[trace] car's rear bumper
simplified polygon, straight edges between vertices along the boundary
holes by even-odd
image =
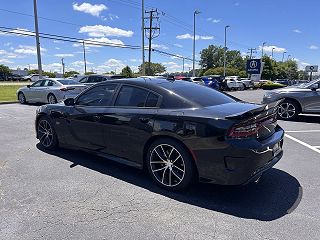
[[[241,185],[255,180],[261,176],[266,171],[274,166],[281,158],[283,154],[282,146],[283,144],[284,131],[279,127],[277,127],[276,132],[266,139],[261,141],[254,139],[240,141],[242,140],[227,141],[214,149],[207,149],[191,150],[194,154],[199,176],[201,181],[225,185]],[[275,147],[279,145],[281,147],[275,153]]]

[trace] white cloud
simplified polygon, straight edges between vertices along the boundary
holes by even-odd
[[[174,46],[181,48],[183,48],[183,45],[179,44],[174,44]]]
[[[19,47],[13,51],[16,53],[27,55],[36,55],[37,53],[36,47],[35,46],[19,45]],[[41,47],[41,52],[45,52],[48,50],[46,49]]]
[[[130,62],[138,62],[138,59],[129,59]]]
[[[113,59],[108,59],[104,64],[97,67],[95,68],[96,72],[103,73],[117,70],[117,72],[119,72],[126,66],[121,60]]]
[[[302,33],[302,31],[298,29],[294,29],[293,32],[296,33]]]
[[[301,65],[305,66],[310,65],[312,64],[305,62],[301,62]]]
[[[220,23],[221,21],[221,19],[213,19],[212,22],[215,23]]]
[[[211,18],[207,18],[207,21],[212,21],[214,19],[210,17]]]
[[[0,64],[10,64],[15,63],[9,60],[4,58],[5,59],[0,59]]]
[[[309,48],[309,49],[314,50],[320,49],[319,48],[319,47],[315,45],[311,45]]]
[[[129,30],[125,30],[117,28],[113,28],[109,26],[97,25],[94,25],[90,26],[84,26],[80,28],[79,33],[86,33],[91,37],[103,37],[107,36],[126,37],[132,37],[132,36],[134,32]]]
[[[100,38],[89,38],[85,39],[85,43],[86,49],[88,46],[93,47],[101,47],[101,45],[95,45],[100,43],[103,44],[109,44],[120,45],[124,45],[124,44],[121,40],[115,39],[111,39],[104,37]],[[78,43],[75,43],[71,46],[78,47],[82,46],[82,45],[82,41]]]
[[[60,57],[74,57],[74,54],[64,53],[66,54],[56,54],[53,56]]]
[[[212,40],[215,38],[212,36],[202,36],[196,35],[195,38],[195,40]],[[193,36],[191,34],[187,33],[188,34],[178,35],[175,37],[178,39],[193,39]]]
[[[264,52],[270,52],[271,54],[273,48],[273,52],[276,53],[282,53],[286,51],[286,49],[281,47],[273,46],[264,46]],[[262,46],[259,46],[259,51],[261,51],[262,50]]]
[[[60,47],[55,47],[56,50],[60,50]]]
[[[85,3],[80,4],[76,3],[73,4],[73,9],[76,11],[78,11],[90,14],[93,16],[99,17],[101,12],[108,9],[108,7],[106,5],[102,4],[95,4],[93,5],[89,3],[83,2]]]
[[[9,46],[13,44],[10,42],[8,42],[3,45],[5,46]]]
[[[72,62],[70,65],[77,68],[81,68],[84,67],[84,61],[74,61],[76,62]],[[86,64],[88,65],[92,65],[94,64],[88,61],[86,61]]]
[[[166,50],[170,49],[168,47],[162,44],[152,44],[151,47],[152,48]]]

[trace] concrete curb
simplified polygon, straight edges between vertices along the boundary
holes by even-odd
[[[0,102],[0,105],[8,104],[12,104],[19,103],[18,101],[10,101],[8,102]]]

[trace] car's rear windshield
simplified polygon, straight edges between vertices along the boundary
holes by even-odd
[[[189,101],[194,103],[196,105],[204,107],[217,105],[236,102],[237,101],[233,98],[223,93],[213,89],[209,87],[191,83],[183,81],[181,81],[171,84],[165,84],[162,86],[178,95],[183,98]]]
[[[66,79],[67,80],[57,80],[58,82],[64,85],[79,85],[80,83],[79,82],[74,80],[70,80]]]

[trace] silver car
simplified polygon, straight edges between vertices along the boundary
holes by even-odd
[[[17,90],[17,98],[21,104],[30,103],[48,103],[53,104],[65,99],[75,97],[88,87],[74,80],[66,79],[61,78],[61,79],[56,78],[52,79],[48,78],[48,79],[39,80],[32,84],[33,85],[28,85]]]
[[[297,117],[301,113],[305,113],[320,114],[320,80],[313,80],[311,82],[293,86],[282,88],[275,90],[269,91],[264,95],[263,99],[263,103],[268,103],[276,101],[280,99],[285,99],[280,105],[278,111],[278,118],[285,120],[291,120]]]

